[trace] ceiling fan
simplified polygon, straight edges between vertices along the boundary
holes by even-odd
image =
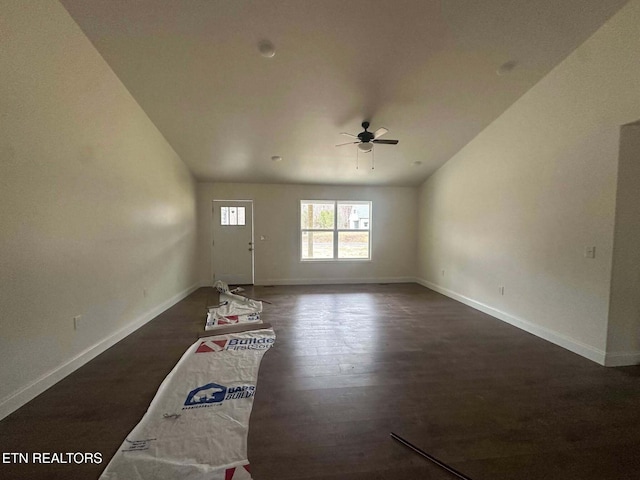
[[[345,132],[341,132],[341,135],[343,135],[358,139],[357,141],[354,141],[336,145],[337,146],[341,146],[354,144],[358,144],[358,148],[365,153],[372,150],[374,144],[381,144],[396,145],[400,141],[396,140],[378,139],[389,131],[383,127],[379,128],[374,132],[370,132],[367,130],[371,124],[366,120],[362,124],[364,131],[356,135],[350,134]]]

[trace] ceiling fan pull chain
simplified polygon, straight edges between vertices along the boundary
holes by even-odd
[[[371,153],[372,157],[371,168],[373,171],[375,168],[375,149],[372,149]]]
[[[359,149],[356,149],[357,154],[356,159],[356,168],[358,171],[359,167]]]

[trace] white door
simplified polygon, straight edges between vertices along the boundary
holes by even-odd
[[[248,285],[253,284],[253,242],[252,201],[233,201],[213,200],[213,244],[212,259],[213,281],[221,280],[230,285]]]

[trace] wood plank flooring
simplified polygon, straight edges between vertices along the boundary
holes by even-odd
[[[246,293],[273,302],[265,305],[264,320],[272,323],[277,335],[276,346],[266,353],[262,362],[249,432],[249,454],[254,480],[420,480],[456,478],[389,438],[391,430],[475,480],[640,479],[640,367],[605,368],[416,284],[256,287]],[[0,422],[0,451],[5,452],[101,452],[106,461],[99,465],[26,465],[0,464],[0,479],[96,479],[129,431],[142,416],[162,380],[203,328],[205,307],[215,302],[218,296],[212,289],[202,288],[11,415]]]

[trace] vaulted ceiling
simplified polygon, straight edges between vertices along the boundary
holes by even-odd
[[[449,159],[618,11],[627,0],[386,0],[60,0],[142,108],[200,181],[390,185],[417,185]],[[399,145],[375,145],[372,171],[372,155],[359,153],[355,145],[334,146],[350,140],[339,132],[360,133],[362,120],[370,120],[372,130],[382,126],[390,131],[382,138],[399,139]],[[275,46],[275,57],[262,57],[257,45],[266,38]],[[507,62],[515,62],[515,68],[498,76],[497,70]],[[278,163],[271,156],[282,156]]]

